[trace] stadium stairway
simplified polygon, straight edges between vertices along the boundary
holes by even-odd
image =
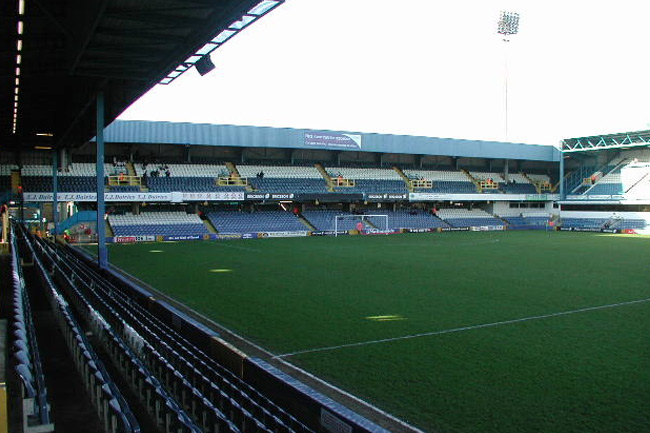
[[[317,230],[316,227],[311,224],[304,216],[300,215],[299,217],[299,221],[304,225],[311,231],[315,231]]]
[[[18,193],[18,187],[22,184],[22,180],[20,170],[12,170],[11,173],[11,189],[14,194]]]
[[[129,176],[133,176],[136,177],[137,175],[137,174],[132,162],[130,161],[129,160],[126,164],[127,173]]]
[[[229,172],[231,177],[237,177],[241,178],[241,175],[236,166],[233,162],[226,162],[225,165]],[[246,191],[254,191],[254,187],[248,182],[245,186]]]
[[[204,218],[206,219],[202,219],[202,221],[204,225],[207,229],[209,233],[214,234],[218,233],[217,232],[217,230],[209,219],[210,218]]]
[[[108,220],[105,220],[105,226],[106,236],[109,237],[113,237],[114,235],[112,228],[109,223]]]
[[[325,180],[327,184],[327,188],[329,192],[334,192],[334,184],[331,177],[329,175],[323,165],[319,163],[315,163],[315,167],[321,174]]]
[[[650,173],[647,173],[640,178],[628,188],[625,191],[625,193],[627,193],[646,179],[647,179]]]
[[[479,180],[474,177],[470,174],[468,170],[465,169],[461,169],[460,171],[465,174],[468,178],[474,185],[476,189],[479,193],[482,192],[482,187],[481,189]]]
[[[413,188],[411,185],[410,179],[406,175],[402,170],[400,167],[394,166],[393,165],[393,170],[397,172],[404,181],[407,189],[409,192],[413,192]]]
[[[541,188],[538,182],[531,178],[525,173],[522,172],[521,174],[534,186],[538,194],[541,194]]]

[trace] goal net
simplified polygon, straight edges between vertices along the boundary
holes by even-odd
[[[347,215],[336,215],[334,218],[334,229],[335,237],[339,235],[339,230],[345,231],[347,230],[345,221],[352,221],[354,225],[358,222],[363,223],[365,227],[369,223],[371,227],[375,227],[380,230],[388,231],[388,215],[373,214],[373,215],[364,214],[362,215],[349,214]]]

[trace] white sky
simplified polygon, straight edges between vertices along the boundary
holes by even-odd
[[[520,13],[520,32],[507,44],[508,72],[508,141],[555,145],[563,138],[650,129],[650,28],[650,1],[644,0],[289,0],[211,54],[216,69],[202,78],[192,69],[166,87],[159,85],[126,110],[120,118],[370,132],[505,141],[505,109],[506,45],[495,31],[501,9]]]

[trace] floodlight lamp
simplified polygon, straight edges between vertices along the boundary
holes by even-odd
[[[517,34],[519,27],[519,14],[514,12],[508,12],[502,11],[498,22],[498,26],[497,33],[503,35],[507,38],[507,36]]]

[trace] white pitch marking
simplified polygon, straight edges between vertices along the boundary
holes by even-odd
[[[317,348],[309,349],[276,355],[274,358],[285,358],[297,355],[309,353],[331,351],[345,348],[362,346],[403,340],[429,336],[433,336],[472,330],[499,326],[541,319],[556,317],[579,313],[612,308],[642,303],[649,302],[650,298],[646,298],[637,300],[597,306],[541,315],[527,317],[490,323],[474,325],[437,331],[407,335],[405,336],[374,340]]]

